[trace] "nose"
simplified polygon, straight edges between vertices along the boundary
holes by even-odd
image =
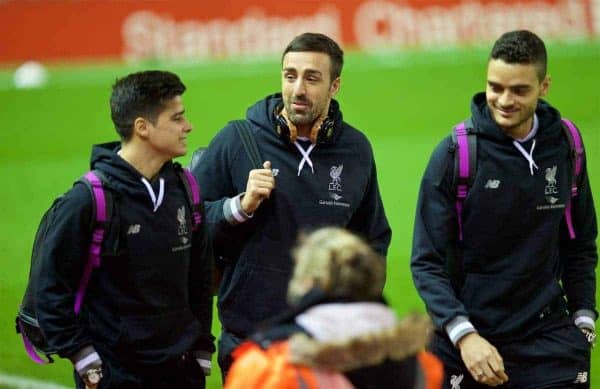
[[[295,96],[301,96],[305,95],[306,91],[305,85],[303,80],[300,78],[298,78],[295,83],[294,86],[293,91]]]
[[[513,98],[511,91],[506,90],[498,97],[498,102],[501,106],[505,107],[512,106],[514,101]]]
[[[186,120],[184,128],[184,132],[187,133],[191,132],[193,128],[192,127],[191,123],[187,120]]]

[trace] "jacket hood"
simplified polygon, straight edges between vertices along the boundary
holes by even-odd
[[[248,108],[246,115],[248,120],[258,127],[269,132],[275,136],[281,138],[285,143],[289,142],[289,134],[281,129],[279,125],[278,114],[283,106],[283,101],[281,93],[275,93],[264,98]],[[330,105],[328,116],[334,123],[332,129],[329,133],[319,133],[316,143],[326,143],[335,142],[339,135],[343,126],[343,117],[338,102],[332,98]]]
[[[399,321],[391,309],[382,303],[368,302],[357,302],[353,303],[331,303],[318,305],[306,311],[296,318],[296,322],[310,334],[298,333],[290,337],[290,360],[294,363],[345,372],[360,368],[378,364],[387,359],[399,361],[411,356],[424,349],[429,337],[431,322],[425,315],[413,314]]]
[[[481,92],[474,95],[471,104],[471,110],[475,131],[483,136],[505,142],[512,142],[513,139],[506,135],[500,127],[496,123],[491,115],[487,104],[485,92]],[[562,128],[559,112],[545,101],[540,98],[535,112],[539,121],[539,129],[535,139],[543,140],[561,136]]]
[[[110,142],[108,143],[93,145],[90,163],[91,169],[98,170],[106,174],[110,186],[113,186],[117,191],[135,196],[139,195],[149,199],[148,191],[142,181],[143,175],[117,154],[121,147],[120,142]],[[173,168],[173,163],[170,161],[164,164],[154,180],[150,181],[153,187],[160,178],[164,178],[166,186],[176,184],[178,178],[174,173]]]

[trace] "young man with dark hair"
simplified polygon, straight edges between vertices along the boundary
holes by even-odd
[[[293,266],[290,253],[299,231],[324,225],[345,227],[363,236],[384,258],[392,235],[384,211],[378,187],[374,156],[367,138],[343,120],[339,104],[334,98],[340,88],[343,53],[338,44],[324,34],[306,33],[293,39],[283,53],[281,76],[282,92],[267,97],[248,109],[246,122],[264,160],[263,168],[254,169],[234,125],[230,123],[216,135],[193,171],[202,187],[218,265],[223,269],[223,279],[220,287],[218,307],[223,330],[219,344],[219,364],[225,374],[231,363],[230,352],[246,337],[252,333],[258,323],[286,309],[286,290]]]
[[[102,247],[100,266],[92,272],[80,315],[75,316],[73,303],[83,271],[91,238],[94,206],[89,190],[82,185],[76,185],[60,199],[47,236],[41,248],[44,277],[39,285],[37,307],[39,323],[51,346],[59,355],[73,361],[77,388],[203,388],[214,347],[211,333],[212,311],[212,248],[205,222],[195,226],[192,219],[193,210],[182,177],[182,167],[170,160],[186,153],[186,138],[192,128],[185,115],[181,96],[186,88],[175,74],[162,71],[146,71],[128,75],[115,83],[110,100],[112,119],[122,141],[93,146],[91,165],[103,178],[103,187],[112,194],[113,208]]]
[[[465,165],[455,167],[456,156],[468,144],[453,141],[449,135],[434,151],[422,181],[417,208],[411,265],[415,284],[437,327],[431,347],[446,365],[446,388],[465,388],[503,385],[512,388],[558,388],[589,387],[590,348],[595,336],[595,268],[597,264],[597,227],[593,200],[584,160],[576,193],[572,189],[575,180],[571,149],[560,113],[540,97],[547,95],[551,78],[546,75],[547,57],[544,42],[530,31],[512,31],[501,36],[494,45],[488,62],[486,91],[475,95],[471,104],[472,128],[466,127],[476,138],[476,171],[463,204],[459,202],[457,174]]]

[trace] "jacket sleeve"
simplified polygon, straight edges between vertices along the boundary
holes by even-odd
[[[570,238],[566,223],[561,226],[561,243],[560,252],[563,265],[562,282],[567,297],[569,310],[572,314],[576,324],[580,327],[594,328],[594,321],[598,316],[595,306],[596,280],[595,270],[598,260],[598,253],[596,244],[597,232],[597,223],[594,202],[585,163],[582,172],[582,181],[578,191],[578,196],[571,198],[571,205],[572,222],[575,232],[575,239]]]
[[[198,230],[194,234],[194,239],[192,249],[192,255],[190,267],[189,289],[190,293],[190,304],[192,311],[201,325],[201,336],[196,346],[196,350],[206,351],[210,362],[210,355],[215,351],[214,342],[214,338],[211,333],[213,305],[212,280],[213,260],[212,244],[209,235],[206,223],[201,223]]]
[[[239,195],[245,190],[248,173],[252,168],[233,126],[226,126],[213,139],[192,171],[201,188],[206,214],[206,218],[211,236],[216,259],[221,256],[230,257],[237,257],[236,253],[243,245],[253,230],[253,219],[249,219],[247,215],[236,214],[236,203],[239,207]]]
[[[348,225],[348,229],[357,233],[365,238],[379,254],[385,258],[391,240],[392,232],[385,214],[383,204],[379,190],[376,167],[374,159],[372,159],[368,184],[360,205],[352,217]]]
[[[72,357],[82,349],[91,344],[91,339],[80,317],[76,316],[74,312],[74,300],[87,258],[91,235],[91,224],[93,208],[91,195],[88,189],[82,184],[77,184],[62,198],[56,206],[45,240],[41,243],[40,252],[41,270],[37,292],[36,309],[40,326],[47,338],[50,348],[57,350],[60,357]]]
[[[474,330],[463,304],[458,300],[451,278],[456,269],[457,261],[452,260],[457,244],[457,220],[452,182],[454,154],[450,152],[452,145],[451,137],[447,137],[434,151],[424,174],[420,188],[415,218],[411,264],[413,279],[417,290],[424,302],[434,323],[438,328],[446,330],[454,343],[463,335]]]

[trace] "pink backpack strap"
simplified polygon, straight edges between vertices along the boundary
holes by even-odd
[[[566,205],[565,210],[565,219],[569,233],[570,239],[575,239],[576,235],[572,220],[572,199],[578,196],[578,191],[581,178],[581,174],[583,166],[584,154],[584,148],[580,133],[574,124],[569,120],[564,118],[562,119],[564,132],[568,140],[570,150],[570,154],[572,169],[572,175],[571,196]]]
[[[99,267],[101,263],[100,255],[103,241],[106,233],[105,229],[107,218],[107,204],[102,182],[98,175],[94,171],[89,171],[83,178],[90,182],[95,206],[95,218],[94,229],[92,233],[92,237],[88,253],[88,259],[75,297],[74,312],[79,315],[85,294],[93,269]]]
[[[465,121],[460,123],[453,128],[452,136],[455,146],[454,182],[456,199],[455,204],[457,215],[459,240],[462,241],[463,237],[462,227],[464,202],[468,194],[469,188],[473,183],[476,166],[476,135],[469,132],[473,125],[470,118]]]
[[[201,209],[202,207],[199,184],[189,169],[185,168],[181,168],[180,173],[181,178],[185,187],[186,193],[192,207],[192,211],[193,231],[196,231],[202,220],[201,215]]]

